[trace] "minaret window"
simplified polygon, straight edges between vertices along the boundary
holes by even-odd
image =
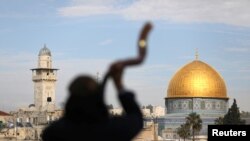
[[[51,97],[47,97],[47,102],[51,102],[52,100],[52,98]]]

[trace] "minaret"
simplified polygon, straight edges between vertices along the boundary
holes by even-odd
[[[32,70],[32,79],[34,83],[34,103],[37,110],[42,111],[46,111],[44,110],[50,111],[54,111],[55,109],[55,95],[56,77],[56,73],[58,69],[56,69],[52,68],[52,58],[50,50],[44,44],[44,46],[40,51],[38,57],[38,67],[30,70]]]

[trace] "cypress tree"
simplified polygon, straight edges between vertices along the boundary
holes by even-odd
[[[231,109],[230,107],[227,113],[224,117],[223,120],[223,124],[230,124],[232,125],[235,124],[233,125],[238,124],[245,124],[245,121],[241,119],[240,114],[240,112],[235,99],[234,100],[234,101],[231,107]]]

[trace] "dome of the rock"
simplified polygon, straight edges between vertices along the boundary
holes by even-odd
[[[186,65],[179,70],[170,81],[167,92],[167,98],[188,98],[192,97],[209,98],[227,98],[226,86],[223,79],[219,74],[217,71],[207,64],[203,62],[198,60],[194,60],[194,61]]]

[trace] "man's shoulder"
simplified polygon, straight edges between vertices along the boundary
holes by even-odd
[[[63,120],[65,119],[60,118],[62,119],[59,119],[55,121],[54,121],[51,123],[46,127],[45,126],[45,131],[48,130],[48,131],[52,131],[59,128],[59,130],[61,126],[62,127],[65,121]]]
[[[44,128],[42,135],[43,138],[47,138],[52,136],[56,136],[56,135],[64,130],[64,121],[65,123],[64,119],[60,119],[55,121],[54,121],[48,125],[48,126]]]

